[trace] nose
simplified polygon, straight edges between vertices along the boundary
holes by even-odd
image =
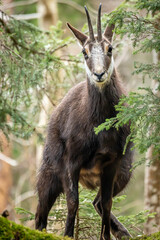
[[[98,79],[100,80],[105,73],[105,71],[103,72],[99,74],[98,74],[94,72],[94,75],[97,76]]]

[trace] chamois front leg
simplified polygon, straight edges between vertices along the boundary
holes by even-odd
[[[78,185],[79,175],[76,170],[76,172],[71,172],[69,168],[68,169],[65,178],[65,184],[64,182],[65,187],[65,191],[66,195],[68,212],[65,229],[65,236],[73,237],[74,233],[74,227],[76,214],[78,207],[79,202],[78,191]]]
[[[124,239],[129,239],[131,236],[127,229],[126,229],[122,223],[118,221],[118,219],[114,216],[112,212],[111,211],[110,218],[110,222],[111,232],[113,235],[117,240],[121,240],[123,236]],[[100,190],[99,190],[97,195],[93,202],[93,204],[95,208],[95,209],[100,216],[101,218],[102,216],[102,212],[101,201]],[[114,196],[114,193],[113,194]]]
[[[116,174],[116,168],[117,170],[116,163],[114,162],[105,167],[103,170],[101,177],[101,197],[102,215],[102,222],[101,235],[100,240],[111,240],[110,233],[110,222],[111,212],[112,202],[113,190],[114,182]]]

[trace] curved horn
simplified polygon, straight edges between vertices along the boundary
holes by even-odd
[[[97,26],[97,33],[98,41],[99,43],[102,39],[101,23],[101,8],[102,4],[100,2],[98,13]]]
[[[91,21],[89,14],[89,13],[86,6],[85,5],[85,9],[87,17],[88,25],[90,38],[93,42],[95,40],[94,35],[93,29]]]

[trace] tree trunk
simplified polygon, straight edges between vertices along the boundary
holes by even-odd
[[[42,17],[39,20],[39,27],[45,30],[49,30],[49,27],[53,25],[56,25],[58,17],[57,2],[57,0],[40,0],[38,3],[38,11]],[[48,116],[47,114],[53,107],[50,102],[47,96],[45,95],[44,94],[43,101],[43,106],[45,106],[45,109],[42,109],[40,113],[40,120],[38,126],[41,127],[43,126],[47,126],[48,120]],[[36,151],[36,160],[37,168],[39,168],[40,163],[42,156],[43,149],[43,145],[38,145]],[[57,102],[61,99],[64,93],[64,92],[63,88],[59,87],[58,88],[54,97],[56,101]],[[60,69],[57,75],[57,72],[55,77],[53,73],[53,78],[57,79],[58,84],[61,84],[63,81],[63,69]],[[48,81],[50,81],[50,76],[46,73],[45,72],[47,79],[48,77]],[[55,53],[58,55],[60,54],[60,50]]]
[[[156,214],[154,218],[149,218],[145,225],[145,226],[144,230],[145,234],[151,234],[155,232],[160,231],[160,155],[158,155],[153,163],[148,167],[146,164],[145,173],[145,209],[150,211],[148,212],[152,213],[155,212]],[[148,162],[153,159],[153,146],[151,146],[148,151],[146,156],[148,160]],[[158,83],[154,80],[152,83],[154,94],[158,95],[160,98],[160,93],[157,89],[157,87]],[[153,59],[154,63],[160,62],[160,53],[156,54],[154,51],[153,55]]]
[[[57,1],[55,0],[39,0],[38,5],[38,12],[41,13],[41,17],[42,16],[39,20],[39,25],[42,29],[47,30],[49,30],[49,28],[51,25],[55,25],[57,21]]]
[[[49,28],[51,25],[55,25],[57,21],[57,1],[55,0],[39,0],[37,7],[38,14],[39,12],[41,16],[41,17],[39,20],[39,25],[41,29],[45,30],[49,30]],[[47,125],[47,120],[48,118],[47,113],[51,105],[46,95],[44,95],[43,98],[42,102],[45,107],[45,109],[41,109],[39,121],[38,125],[39,127]],[[39,144],[36,148],[36,161],[37,169],[39,168],[42,156],[43,149],[43,145],[41,145]]]
[[[9,201],[10,195],[10,191],[12,183],[12,179],[11,168],[10,164],[9,164],[1,159],[0,160],[0,213],[1,213],[6,209],[8,208]],[[11,152],[11,147],[8,142],[6,138],[2,132],[0,130],[0,146],[3,151],[3,154],[7,156],[10,156]]]
[[[160,160],[158,159],[154,161],[150,167],[146,166],[145,171],[145,209],[150,211],[148,212],[152,213],[155,212],[156,214],[154,218],[149,218],[145,225],[144,231],[147,235],[155,232],[160,231]],[[153,158],[152,157],[153,147],[150,147],[147,154],[148,160]]]

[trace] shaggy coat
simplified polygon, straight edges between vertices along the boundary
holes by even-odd
[[[68,213],[65,230],[65,235],[73,237],[75,218],[79,200],[78,193],[78,184],[79,182],[84,186],[90,189],[98,189],[97,195],[93,203],[96,210],[102,218],[101,239],[110,240],[110,230],[117,239],[121,239],[122,236],[130,236],[128,232],[124,227],[111,212],[112,198],[124,189],[128,182],[131,176],[130,170],[132,165],[133,153],[131,150],[132,144],[128,143],[124,156],[123,152],[127,136],[130,134],[130,128],[126,125],[118,129],[112,128],[107,131],[105,130],[96,135],[93,128],[98,126],[106,120],[104,119],[115,117],[117,113],[115,107],[124,93],[115,69],[113,66],[112,49],[111,42],[113,26],[107,28],[104,33],[104,38],[98,28],[98,37],[94,37],[90,19],[86,8],[90,35],[90,39],[69,24],[68,25],[71,30],[81,43],[83,48],[82,52],[84,53],[86,70],[87,70],[87,80],[80,83],[71,89],[54,111],[49,122],[48,133],[44,149],[42,165],[39,172],[37,184],[37,189],[39,200],[36,215],[36,228],[40,230],[47,227],[47,219],[49,211],[60,193],[65,193],[67,201]],[[100,21],[100,17],[101,6],[100,5],[98,16],[98,21]],[[100,28],[100,22],[97,27]]]

